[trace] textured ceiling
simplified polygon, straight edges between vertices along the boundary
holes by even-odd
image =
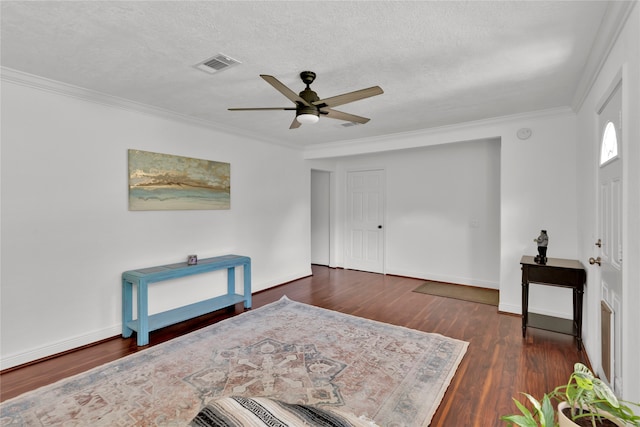
[[[130,1],[2,1],[2,66],[204,120],[224,129],[303,147],[323,143],[368,138],[526,112],[572,105],[579,81],[608,6],[606,1],[370,1],[348,2],[326,1],[305,2],[263,1]],[[270,73],[297,93],[304,88],[298,73],[310,69],[319,75],[311,87],[323,98],[379,84],[385,94],[340,106],[339,110],[371,118],[368,124],[346,127],[342,121],[323,118],[316,124],[289,130],[294,111],[229,112],[227,107],[289,107],[294,105],[258,76]],[[240,61],[241,65],[210,75],[193,66],[221,52]]]

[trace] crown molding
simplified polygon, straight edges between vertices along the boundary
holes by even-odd
[[[395,150],[407,148],[414,148],[420,146],[435,145],[431,143],[420,143],[416,146],[416,141],[425,141],[430,137],[444,135],[462,134],[468,131],[478,131],[477,136],[471,140],[481,140],[499,138],[503,135],[495,129],[513,125],[519,125],[523,122],[550,117],[566,116],[575,116],[574,110],[566,106],[490,118],[431,128],[366,138],[341,141],[337,143],[317,144],[313,146],[309,146],[304,150],[305,158],[309,160],[344,156]],[[443,139],[440,144],[455,142],[462,142],[471,139],[457,139],[447,140]],[[402,140],[411,142],[407,144],[401,144]],[[486,129],[486,133],[482,134],[481,129]]]
[[[367,147],[376,146],[371,152],[392,150],[392,147],[381,149],[380,145],[386,142],[425,136],[429,136],[482,127],[488,127],[544,117],[555,116],[562,114],[575,114],[570,107],[561,107],[467,122],[413,131],[395,133],[373,137],[304,146],[300,146],[278,140],[274,140],[254,133],[233,128],[229,128],[219,124],[110,95],[57,81],[5,67],[0,67],[0,80],[28,87],[57,94],[128,111],[133,111],[157,117],[203,127],[235,136],[239,136],[296,150],[305,153],[305,158],[310,159],[341,156],[333,153]],[[494,138],[500,135],[487,135],[476,139]]]
[[[35,75],[10,68],[0,66],[0,80],[39,90],[49,92],[78,99],[84,101],[120,109],[137,112],[161,118],[198,126],[233,135],[300,150],[299,146],[269,139],[257,134],[228,127],[216,123],[141,103],[117,97],[96,91]]]
[[[572,106],[573,110],[577,112],[581,109],[587,97],[598,77],[634,8],[639,1],[633,0],[631,1],[611,1],[608,5],[596,37],[592,46],[590,54],[573,99]]]

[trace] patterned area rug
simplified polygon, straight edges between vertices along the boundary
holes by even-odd
[[[291,403],[313,405],[335,409],[373,420],[381,426],[428,426],[466,350],[468,343],[450,338],[373,321],[295,302],[283,297],[280,301],[246,312],[203,329],[4,402],[0,407],[0,426],[58,425],[127,426],[182,426],[188,424],[205,405],[225,396],[268,397]]]

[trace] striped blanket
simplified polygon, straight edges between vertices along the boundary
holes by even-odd
[[[256,397],[252,398],[233,396],[219,399],[205,406],[189,424],[193,427],[280,427],[303,426],[330,427],[372,427],[377,426],[373,421],[358,418],[351,414],[341,412],[331,409],[309,405],[291,404],[276,400]]]

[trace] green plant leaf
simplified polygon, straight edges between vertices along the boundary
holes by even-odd
[[[585,390],[592,390],[593,388],[593,382],[592,378],[580,376],[581,375],[575,375],[574,378],[578,387],[579,387]]]
[[[585,365],[579,362],[578,362],[574,364],[574,373],[577,374],[584,374],[589,377],[593,378],[594,376],[590,369]]]
[[[510,423],[509,425],[514,425],[521,427],[538,427],[538,424],[529,409],[520,402],[514,398],[511,400],[513,400],[520,411],[524,415],[516,415],[502,416],[501,419]]]
[[[515,425],[521,427],[538,427],[538,423],[532,418],[520,415],[511,415],[509,416],[502,416],[501,419],[511,424],[508,425]]]
[[[542,405],[540,411],[540,424],[543,426],[548,426],[550,427],[555,425],[555,409],[548,395],[544,395],[543,398]]]
[[[555,424],[555,409],[552,404],[549,395],[544,394],[542,401],[539,401],[531,395],[526,393],[522,393],[531,403],[533,406],[533,412],[528,409],[525,405],[514,398],[514,402],[522,414],[523,415],[512,415],[500,417],[501,419],[519,427],[553,427]]]
[[[613,407],[617,409],[620,405],[618,399],[608,385],[598,378],[594,378],[593,385],[594,391],[598,398],[605,400]]]
[[[531,413],[527,407],[526,407],[520,402],[514,399],[513,399],[516,405],[521,412],[527,419],[534,420],[533,414]]]
[[[534,397],[527,393],[521,393],[524,394],[527,398],[530,401],[534,407],[535,411],[539,413],[541,409],[541,403],[536,399]]]

